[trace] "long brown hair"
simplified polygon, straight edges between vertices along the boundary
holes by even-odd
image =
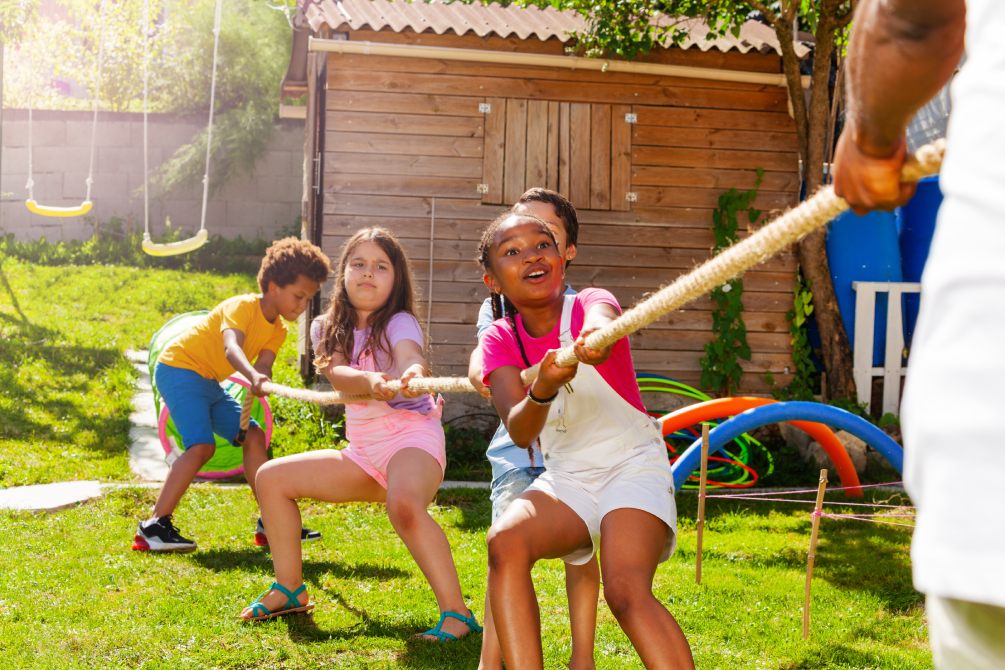
[[[396,314],[403,311],[415,316],[414,305],[415,301],[414,284],[411,267],[397,238],[387,229],[380,227],[372,227],[359,230],[344,244],[336,269],[335,281],[326,311],[323,316],[321,336],[315,364],[320,371],[329,366],[332,355],[339,353],[349,362],[354,350],[354,331],[358,314],[350,300],[345,284],[345,272],[350,256],[359,244],[369,241],[381,248],[388,257],[394,270],[394,282],[387,302],[369,316],[366,325],[371,330],[362,350],[383,350],[388,356],[392,355],[391,346],[385,330],[390,320]]]

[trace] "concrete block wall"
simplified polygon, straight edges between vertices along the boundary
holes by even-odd
[[[95,221],[104,222],[116,216],[134,230],[143,230],[143,126],[141,113],[99,113],[92,194],[93,210],[87,217],[49,218],[34,215],[25,208],[28,155],[28,123],[26,111],[5,109],[3,113],[3,140],[0,161],[0,234],[12,233],[20,240],[34,240],[43,236],[52,241],[86,239],[91,235]],[[262,158],[211,196],[207,208],[207,228],[212,236],[272,239],[294,224],[301,212],[304,122],[283,120],[276,125]],[[36,200],[45,205],[70,206],[79,204],[85,198],[93,116],[88,112],[62,111],[34,111],[32,124],[33,166]],[[151,173],[205,126],[205,119],[158,114],[150,116],[148,150]],[[150,228],[155,237],[162,230],[167,216],[173,225],[193,233],[199,226],[202,193],[201,184],[160,197],[150,196]]]

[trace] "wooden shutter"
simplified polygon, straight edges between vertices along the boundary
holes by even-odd
[[[483,203],[506,205],[514,203],[527,188],[542,186],[564,193],[578,208],[601,210],[628,210],[630,203],[626,200],[631,178],[631,127],[626,118],[631,106],[516,99],[490,99],[485,121],[483,171]]]

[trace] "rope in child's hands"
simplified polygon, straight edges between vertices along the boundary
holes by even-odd
[[[829,185],[818,190],[813,196],[747,237],[666,286],[625,312],[618,318],[587,337],[584,344],[593,349],[602,349],[611,345],[619,339],[637,331],[757,265],[826,224],[839,214],[849,209],[848,203],[834,193],[833,187]],[[945,140],[940,140],[920,148],[902,170],[902,176],[905,181],[915,181],[939,171],[945,149]],[[561,366],[572,366],[577,360],[572,346],[559,350],[555,363]],[[527,385],[536,378],[538,365],[522,371],[521,377]]]
[[[365,401],[372,398],[369,394],[348,394],[334,391],[324,392],[292,388],[271,382],[267,382],[262,385],[263,390],[270,394],[274,394],[293,399],[323,405]],[[425,392],[455,393],[475,391],[474,387],[466,377],[420,377],[409,380],[409,389]],[[386,385],[396,393],[400,392],[402,385],[400,380],[389,380]]]
[[[604,349],[623,337],[635,332],[766,260],[830,221],[850,207],[846,201],[835,194],[832,186],[824,186],[810,198],[696,268],[662,288],[586,338],[585,346],[597,350]],[[945,149],[945,140],[940,140],[920,148],[902,170],[904,181],[915,181],[939,171]],[[265,392],[316,404],[336,404],[370,399],[366,396],[296,389],[268,382],[261,385]],[[475,388],[466,377],[426,377],[409,381],[410,388],[431,392],[474,392]],[[559,350],[555,363],[561,366],[572,366],[577,360],[573,346]],[[522,383],[529,385],[538,375],[538,365],[521,372]],[[396,380],[387,383],[395,392],[401,389],[400,381]]]

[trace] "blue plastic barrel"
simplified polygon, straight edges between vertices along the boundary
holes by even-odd
[[[897,217],[891,212],[875,211],[861,217],[848,210],[834,219],[828,226],[826,245],[830,271],[839,308],[850,343],[854,348],[855,336],[855,293],[851,282],[860,281],[897,282],[903,281],[900,247],[897,232]],[[879,293],[876,300],[876,310],[873,346],[873,366],[883,365],[885,347],[887,296]]]
[[[905,282],[919,282],[926,263],[936,223],[937,214],[943,198],[937,175],[923,178],[919,182],[914,197],[897,211],[900,224],[899,242],[902,259],[902,270]],[[904,301],[905,342],[910,345],[918,315],[920,297],[916,294],[905,294]]]

